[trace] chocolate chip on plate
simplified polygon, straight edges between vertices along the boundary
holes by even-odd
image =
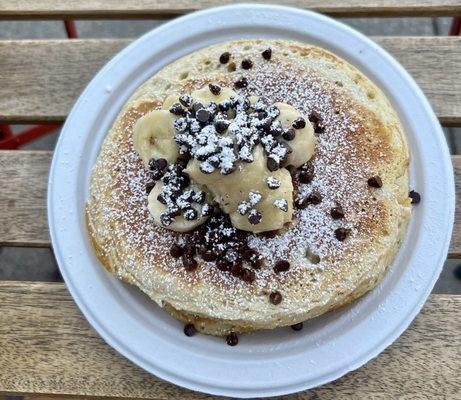
[[[221,87],[217,85],[213,84],[209,84],[209,88],[211,93],[214,95],[219,95],[221,91]]]
[[[274,267],[274,271],[277,273],[288,271],[290,267],[290,263],[286,260],[279,260],[275,263]]]
[[[344,216],[344,212],[341,206],[338,206],[331,209],[330,213],[333,219],[342,219]]]
[[[196,332],[195,328],[193,324],[186,324],[184,327],[184,334],[189,337],[190,337],[194,336]]]
[[[344,241],[346,239],[350,232],[350,229],[344,228],[337,228],[334,232],[336,239],[340,241]]]
[[[303,329],[303,322],[298,323],[293,325],[291,325],[291,328],[295,331],[299,331]]]
[[[253,65],[253,63],[252,61],[248,59],[243,59],[241,63],[241,67],[246,70],[251,69]]]
[[[219,59],[219,60],[221,64],[225,64],[229,62],[231,54],[229,52],[225,52],[223,53],[222,53]]]
[[[267,49],[262,52],[262,57],[266,60],[270,60],[272,55],[272,49],[270,48]]]
[[[381,178],[378,176],[374,176],[370,178],[369,178],[367,182],[370,187],[379,188],[381,188],[383,184]]]
[[[416,204],[420,203],[421,199],[421,195],[417,192],[413,190],[412,189],[409,193],[409,197],[411,198],[411,204]]]
[[[275,291],[271,293],[270,292],[269,298],[270,302],[274,305],[276,305],[280,304],[282,300],[282,296],[280,292],[276,291]]]
[[[238,337],[236,333],[235,332],[231,332],[227,335],[226,340],[227,344],[230,346],[236,346],[238,343]]]

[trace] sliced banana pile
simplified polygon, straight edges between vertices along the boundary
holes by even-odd
[[[315,147],[315,136],[311,123],[292,106],[282,103],[266,106],[255,97],[243,98],[230,89],[212,85],[195,91],[189,96],[172,95],[165,100],[162,109],[153,111],[140,118],[134,126],[133,145],[146,166],[151,169],[154,179],[158,181],[148,195],[148,208],[156,224],[178,232],[186,232],[204,223],[216,206],[229,215],[234,227],[247,231],[260,232],[279,229],[293,218],[293,185],[291,176],[285,166],[299,167],[312,157]]]

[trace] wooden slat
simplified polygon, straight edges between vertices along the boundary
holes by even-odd
[[[62,121],[85,86],[95,74],[113,55],[131,41],[122,39],[90,40],[82,40],[0,41],[0,118],[0,122],[19,123],[48,122]],[[375,39],[397,57],[416,79],[427,95],[444,125],[461,125],[461,81],[459,77],[459,66],[461,62],[461,37],[380,37]]]
[[[211,397],[179,388],[153,377],[132,364],[106,345],[90,327],[78,310],[63,284],[52,283],[0,282],[0,393],[22,394],[27,393],[65,395],[98,396],[180,400],[205,399]],[[422,313],[400,339],[382,354],[357,371],[351,373],[335,382],[302,394],[283,398],[295,400],[318,398],[325,400],[350,396],[357,398],[411,398],[419,396],[426,398],[456,398],[461,388],[458,374],[461,343],[461,312],[461,296],[432,295]]]
[[[220,5],[233,4],[237,1],[227,0],[133,0],[129,1],[111,0],[70,0],[66,1],[46,0],[0,0],[0,18],[9,19],[22,19],[31,18],[42,19],[49,18],[53,19],[70,18],[163,18]],[[262,1],[257,0],[254,2],[267,3],[274,3],[302,8],[309,8],[316,11],[342,17],[363,16],[453,16],[461,13],[461,6],[458,0],[373,0],[366,1],[358,0],[292,0]]]
[[[46,193],[48,174],[52,153],[47,151],[0,151],[0,181],[2,185],[0,192],[0,246],[33,246],[46,247],[50,245],[50,241],[46,217]],[[457,203],[454,229],[449,254],[450,258],[461,258],[461,156],[451,156],[455,172],[456,194]]]

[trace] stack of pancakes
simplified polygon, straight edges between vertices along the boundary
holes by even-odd
[[[408,185],[409,155],[405,136],[398,117],[383,93],[358,70],[340,58],[318,47],[287,41],[254,39],[221,43],[190,54],[163,68],[139,88],[122,109],[103,144],[92,175],[86,213],[88,231],[98,257],[104,267],[119,279],[136,285],[173,316],[194,325],[197,330],[207,334],[224,335],[230,332],[246,332],[296,324],[347,304],[376,286],[399,250],[411,212]],[[308,184],[298,180],[295,172],[294,218],[285,228],[273,235],[247,233],[246,242],[264,258],[263,266],[254,270],[255,279],[249,283],[198,257],[198,267],[193,271],[186,270],[180,261],[170,254],[171,245],[182,241],[184,234],[156,225],[148,211],[145,185],[150,175],[133,147],[133,125],[145,114],[161,107],[164,100],[172,94],[190,93],[210,83],[232,88],[241,95],[263,97],[269,104],[279,102],[288,103],[308,117],[314,126],[317,142],[315,154],[303,171],[309,170]],[[289,269],[282,272],[273,267],[280,261],[289,261]],[[317,204],[302,201],[313,194],[319,197]],[[281,301],[271,301],[272,293],[279,293]]]

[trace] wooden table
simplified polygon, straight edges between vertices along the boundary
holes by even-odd
[[[87,397],[170,399],[203,399],[212,397],[182,389],[149,375],[112,350],[86,322],[62,283],[0,281],[0,394],[27,394],[32,398],[81,396]],[[461,355],[461,296],[434,293],[430,298],[422,312],[397,342],[368,364],[335,382],[314,390],[283,398],[290,399],[329,399],[350,396],[358,398],[460,398],[461,384],[459,374]],[[128,44],[128,40],[113,39],[99,40],[44,40],[0,41],[0,123],[43,123],[62,122],[85,85],[111,56]],[[0,246],[50,247],[45,204],[47,177],[52,153],[48,151],[0,151]],[[431,102],[442,124],[446,126],[461,126],[461,37],[376,37],[376,41],[391,52],[410,72],[421,86]],[[0,0],[0,19],[127,18],[150,18],[169,17],[213,5],[231,3],[227,1],[197,0],[71,0],[59,2],[52,0]],[[339,17],[350,16],[461,16],[461,0],[278,0],[283,4],[309,8]],[[449,257],[461,258],[459,203]],[[452,156],[458,191],[461,186],[461,156]]]

